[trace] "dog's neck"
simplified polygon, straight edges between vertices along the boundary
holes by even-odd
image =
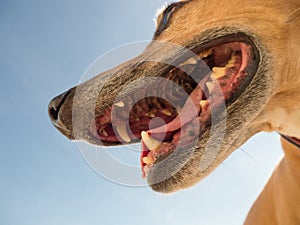
[[[299,206],[300,198],[300,148],[293,143],[291,143],[289,138],[287,139],[283,136],[281,139],[282,146],[285,153],[284,157],[274,171],[270,179],[262,192],[250,211],[246,220],[245,225],[250,225],[257,224],[255,225],[276,224],[300,224]]]

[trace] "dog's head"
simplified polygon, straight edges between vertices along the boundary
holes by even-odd
[[[299,80],[297,72],[300,64],[297,46],[300,46],[297,13],[297,9],[300,5],[298,1],[248,1],[232,0],[220,1],[193,0],[174,3],[165,8],[157,19],[157,28],[152,42],[141,55],[86,82],[54,98],[49,105],[49,114],[56,128],[70,139],[82,140],[99,145],[108,145],[129,144],[142,140],[142,152],[141,161],[144,174],[153,190],[164,192],[170,192],[191,186],[207,175],[235,150],[257,132],[264,131],[278,131],[291,135],[298,130],[289,129],[279,116],[288,115],[281,112],[287,105],[286,99],[290,101],[289,105],[293,104],[291,99],[296,97]]]

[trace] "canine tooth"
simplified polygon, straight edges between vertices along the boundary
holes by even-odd
[[[216,79],[217,79],[224,76],[225,74],[226,67],[213,67],[212,70],[213,74],[212,72],[212,76]]]
[[[159,149],[162,143],[160,141],[156,140],[150,136],[147,132],[143,131],[141,133],[142,139],[144,143],[150,151],[155,151]]]
[[[120,101],[114,104],[114,105],[118,107],[122,107],[121,108],[125,106],[125,103],[122,101]]]
[[[171,111],[167,109],[165,109],[161,110],[162,113],[167,116],[171,116],[172,115]]]
[[[128,143],[131,141],[131,140],[128,133],[126,128],[126,124],[123,124],[116,126],[116,131],[122,140]]]
[[[150,165],[155,161],[150,157],[143,157],[142,162],[143,160],[143,163],[147,164],[145,165]]]
[[[208,105],[208,101],[206,100],[201,100],[199,104],[200,104],[201,108],[204,108]]]

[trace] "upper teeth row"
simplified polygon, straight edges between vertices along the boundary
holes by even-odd
[[[216,80],[226,75],[225,74],[226,69],[232,67],[237,60],[238,60],[238,56],[232,56],[225,67],[216,67],[212,68],[212,72],[211,77],[212,77],[212,81],[207,82],[206,85],[210,94],[211,94],[214,88],[217,83]],[[156,140],[150,136],[147,132],[143,131],[142,130],[141,136],[143,141],[147,147],[150,151],[154,151],[160,148],[162,142]],[[130,135],[128,133],[126,123],[116,126],[116,131],[120,138],[124,141],[128,143],[131,141]],[[202,109],[206,108],[208,104],[208,100],[201,100],[199,103]],[[161,111],[164,115],[170,116],[173,114],[167,109],[165,109]],[[118,107],[124,107],[125,103],[122,101],[120,101],[114,104],[114,105]],[[150,113],[146,116],[152,117],[155,117],[154,113]],[[208,54],[212,54],[208,52],[207,52],[203,55]]]

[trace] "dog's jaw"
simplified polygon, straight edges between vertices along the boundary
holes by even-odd
[[[264,70],[268,68],[262,56],[255,56],[259,61],[255,63],[260,65],[254,72],[253,77],[250,84],[248,84],[235,101],[228,105],[227,110],[227,117],[220,120],[202,135],[195,147],[180,149],[174,152],[166,159],[162,162],[154,165],[149,174],[148,179],[149,185],[156,191],[167,193],[189,187],[205,177],[215,168],[239,146],[244,143],[247,139],[257,131],[249,132],[251,128],[251,121],[253,121],[265,104],[269,95],[268,90],[271,90],[268,86],[270,83],[265,75]],[[91,113],[92,117],[84,115],[87,111],[80,108],[73,112],[73,122],[78,123],[72,126],[81,129],[74,129],[74,136],[89,142],[98,144],[102,142],[92,137],[89,131],[90,127],[90,121],[94,121],[94,114]],[[87,105],[78,104],[88,95],[97,91],[97,87],[92,80],[77,87],[75,97],[71,103],[77,107],[87,107]],[[110,97],[115,92],[108,88],[117,81],[116,76],[108,80],[109,84],[105,84],[97,98],[84,102],[87,104],[90,102],[105,101],[106,95],[103,93],[110,93]],[[230,29],[214,31],[214,34],[219,33],[220,37],[230,31]],[[256,46],[257,54],[262,50],[258,43],[251,43]],[[96,108],[100,115],[105,111],[100,108]],[[221,133],[226,134],[222,140],[219,140]],[[144,72],[144,67],[139,70]],[[124,76],[121,73],[117,77]],[[137,78],[131,77],[132,81]],[[71,108],[66,105],[62,107]],[[113,101],[107,104],[112,105]],[[104,144],[111,144],[108,141]],[[121,84],[120,88],[125,84]]]
[[[149,174],[148,181],[154,190],[162,192],[169,192],[188,187],[196,183],[208,174],[236,149],[255,133],[262,131],[279,131],[284,134],[297,137],[298,130],[292,125],[287,125],[282,121],[289,117],[289,123],[300,127],[300,120],[297,116],[297,109],[289,109],[285,108],[286,94],[294,97],[295,105],[298,105],[299,97],[297,90],[300,78],[290,75],[299,72],[300,61],[292,65],[291,64],[297,56],[292,44],[298,40],[289,40],[289,29],[283,11],[288,9],[276,8],[270,1],[260,2],[229,1],[225,4],[218,1],[198,1],[194,0],[185,4],[173,14],[176,20],[171,18],[169,27],[155,36],[155,40],[167,41],[184,46],[190,49],[216,38],[229,34],[244,33],[251,37],[260,54],[260,60],[258,69],[254,78],[235,102],[228,107],[227,112],[225,135],[222,141],[221,147],[212,145],[207,148],[208,138],[219,138],[208,132],[204,133],[195,150],[178,151],[171,155],[169,160],[152,169]],[[95,144],[100,144],[90,134],[90,122],[95,114],[100,115],[109,107],[122,88],[132,82],[142,77],[145,72],[152,68],[156,69],[155,74],[161,74],[167,69],[156,63],[147,63],[134,70],[130,69],[130,65],[139,60],[139,57],[105,73],[100,76],[77,87],[75,103],[80,109],[72,113],[72,122],[76,121],[76,126],[81,127],[80,132],[71,129],[74,125],[67,124],[74,136]],[[205,153],[211,154],[218,148],[217,157],[211,159],[210,165],[203,166]],[[69,98],[61,108],[65,112],[72,110],[73,100]],[[291,53],[286,62],[282,62],[281,57],[287,52]],[[263,13],[267,10],[273,12],[274,18],[269,18]],[[291,90],[281,89],[282,84],[292,84]],[[240,16],[246,14],[250,9],[258,13],[245,17]],[[234,12],[230,6],[232,3],[237,4],[238,11]],[[221,130],[222,121],[214,126],[216,130]],[[287,74],[286,80],[282,79],[282,73]],[[112,73],[116,75],[112,78],[108,77]],[[274,117],[273,112],[280,116]],[[168,174],[163,174],[167,171],[172,171]],[[285,68],[285,64],[292,66]],[[100,93],[99,86],[103,86]],[[96,108],[91,107],[96,103]],[[63,120],[70,123],[69,119]],[[216,15],[215,11],[221,12]],[[66,114],[61,118],[66,118]],[[179,35],[178,30],[182,31]]]

